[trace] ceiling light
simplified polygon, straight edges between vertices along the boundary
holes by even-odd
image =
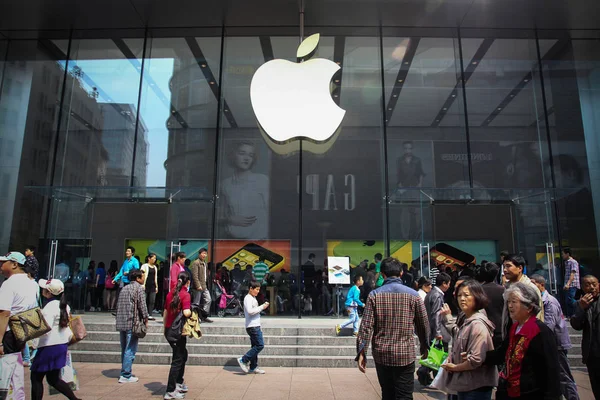
[[[336,94],[334,94],[334,97],[337,98],[339,96]]]
[[[503,109],[500,107],[497,108],[498,112],[499,111]]]
[[[392,111],[392,108],[388,108],[389,111]]]
[[[443,108],[443,111],[447,111],[447,108]]]
[[[436,119],[436,122],[440,122],[440,120],[438,119]]]
[[[528,79],[524,79],[524,82],[528,82],[529,80]]]
[[[226,109],[225,108],[224,112],[228,112],[230,110]]]
[[[214,81],[210,81],[210,85],[214,85],[216,83]]]
[[[475,61],[471,63],[473,64],[474,65],[475,65],[479,62]]]
[[[337,61],[339,62],[336,62],[337,65],[341,65],[341,62]]]
[[[513,94],[511,94],[510,97],[515,97],[515,95]]]
[[[208,65],[205,64],[201,64],[201,67],[204,68]]]
[[[338,79],[336,79],[335,82],[338,83],[341,81]]]
[[[407,61],[403,63],[405,64],[406,65],[407,65],[411,62]]]
[[[398,82],[401,83],[403,82],[403,79],[399,79]]]
[[[395,97],[399,96],[397,94],[393,94],[393,97],[397,98]]]

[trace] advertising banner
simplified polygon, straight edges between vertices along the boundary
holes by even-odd
[[[328,274],[329,284],[350,284],[350,266],[348,257],[328,257]]]

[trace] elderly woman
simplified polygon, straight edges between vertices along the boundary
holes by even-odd
[[[459,395],[451,397],[460,400],[490,400],[492,396],[492,391],[498,382],[497,368],[493,365],[484,365],[487,352],[494,349],[492,338],[494,325],[487,317],[483,309],[487,306],[488,300],[480,283],[474,280],[468,280],[458,286],[456,299],[462,314],[453,328],[453,347],[448,363],[441,365],[450,374],[446,384],[449,389],[456,391]],[[444,310],[450,310],[446,304]],[[466,356],[463,362],[462,353]]]
[[[513,283],[504,294],[504,298],[508,306],[509,314],[513,322],[508,335],[504,340],[500,348],[487,353],[486,363],[499,365],[505,362],[505,366],[501,374],[496,399],[505,399],[558,400],[561,395],[559,383],[558,352],[554,333],[542,322],[536,319],[536,315],[540,312],[540,300],[538,292],[531,286],[521,283]]]

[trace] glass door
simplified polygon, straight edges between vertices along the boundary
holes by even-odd
[[[516,252],[522,255],[527,261],[526,275],[538,274],[543,275],[547,282],[546,288],[554,295],[558,293],[561,283],[560,268],[560,256],[558,247],[553,191],[549,189],[530,189],[516,191],[512,200],[514,207],[514,216],[516,224],[515,235],[515,242]]]

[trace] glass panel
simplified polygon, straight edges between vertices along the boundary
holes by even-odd
[[[285,285],[289,290],[282,289],[283,297],[279,305],[275,298],[271,298],[272,310],[290,312],[294,309],[292,298],[297,292],[299,231],[298,212],[298,180],[299,162],[298,153],[293,147],[279,146],[263,135],[257,125],[250,99],[250,84],[255,71],[272,57],[275,49],[286,48],[285,52],[278,52],[273,55],[296,61],[293,57],[298,44],[297,36],[285,37],[254,36],[252,30],[229,31],[225,39],[225,47],[221,107],[221,127],[219,144],[217,216],[214,251],[210,258],[231,270],[239,263],[239,268],[232,272],[232,278],[241,283],[249,269],[261,257],[265,257],[265,263],[278,279],[283,269],[293,272],[285,280]],[[261,291],[261,300],[274,296],[273,289]],[[242,285],[240,294],[243,295],[247,287]]]
[[[384,224],[385,206],[383,124],[382,113],[381,50],[378,32],[365,30],[358,36],[345,35],[343,31],[335,36],[325,35],[322,39],[315,57],[338,63],[341,68],[333,77],[333,101],[346,112],[338,133],[326,142],[304,147],[302,154],[302,173],[301,188],[303,192],[302,217],[302,252],[304,291],[304,315],[322,315],[331,311],[331,287],[323,286],[323,273],[327,274],[329,266],[326,261],[328,256],[350,257],[350,275],[343,286],[341,299],[345,296],[352,283],[352,277],[361,274],[366,283],[362,290],[365,294],[374,288],[374,272],[367,274],[370,265],[375,269],[375,254],[387,254]]]
[[[153,39],[148,41],[142,86],[141,118],[138,131],[134,186],[200,187],[212,193],[213,189],[215,133],[217,120],[218,92],[215,85],[219,75],[221,37],[159,37],[161,31],[155,31]]]
[[[37,245],[40,237],[45,235],[46,203],[43,197],[23,189],[28,185],[47,185],[51,179],[49,173],[52,169],[55,145],[55,136],[65,69],[66,55],[58,49],[56,43],[64,41],[39,40],[13,40],[11,44],[3,70],[2,92],[0,99],[0,183],[4,189],[0,199],[0,220],[4,221],[0,230],[0,254],[12,249],[23,249],[29,245]],[[45,260],[47,255],[40,250],[37,255],[44,268],[47,264]]]
[[[600,199],[598,167],[598,104],[600,89],[600,47],[596,40],[558,40],[552,51],[548,51],[542,60],[551,140],[554,172],[556,187],[556,206],[558,210],[561,246],[571,247],[574,257],[580,261],[587,273],[598,273],[596,267],[600,259],[598,252],[598,209]]]

